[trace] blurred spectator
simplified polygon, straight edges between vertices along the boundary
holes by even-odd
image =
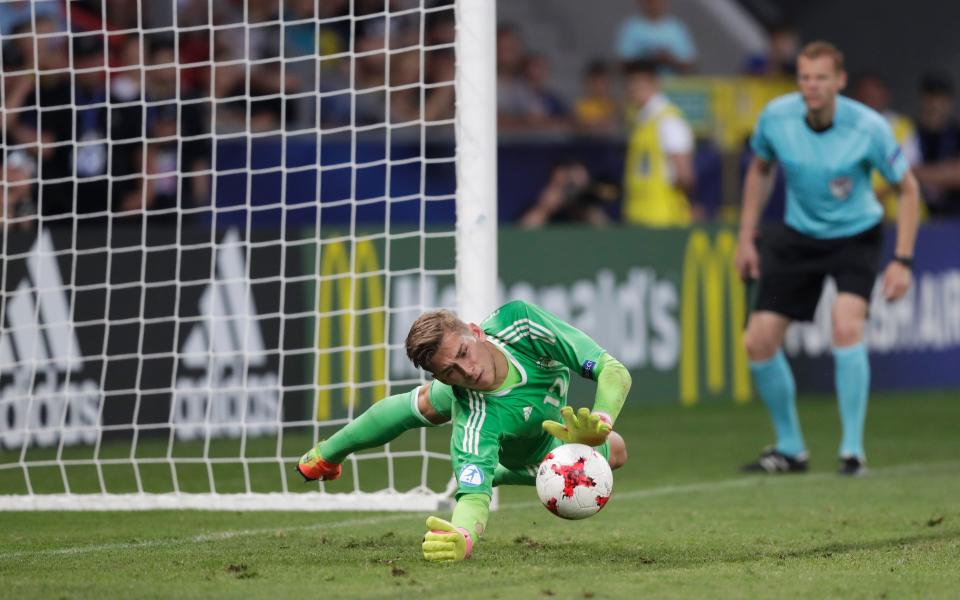
[[[455,43],[456,31],[456,26],[455,15],[453,11],[453,4],[450,10],[442,10],[429,13],[425,16],[426,21],[425,46],[450,45]]]
[[[587,66],[582,77],[583,92],[575,104],[574,111],[576,124],[580,129],[600,133],[614,133],[620,125],[620,112],[618,104],[614,96],[613,83],[613,77],[610,67],[602,61],[594,61]]]
[[[420,98],[421,94],[420,81],[420,52],[412,51],[395,54],[390,59],[390,116],[391,122],[399,123],[420,120]]]
[[[315,0],[288,0],[285,4],[284,21],[288,23],[284,29],[284,48],[286,57],[298,57],[307,56],[316,52],[315,36],[316,26],[314,19]],[[330,6],[320,11],[328,11],[338,8],[338,3],[331,1]],[[341,47],[341,39],[333,42],[337,47]],[[346,5],[339,2],[339,9]],[[325,6],[329,2],[324,2],[320,4]]]
[[[531,91],[523,78],[523,66],[525,55],[525,49],[519,32],[513,25],[503,24],[498,27],[496,43],[497,97],[499,126],[504,129],[525,124],[527,117],[538,109],[538,105]]]
[[[144,95],[146,142],[136,153],[136,162],[146,177],[138,180],[138,187],[124,197],[121,211],[134,211],[149,210],[176,220],[176,209],[193,209],[208,206],[210,187],[210,118],[207,101],[188,90],[177,91],[177,74],[172,46],[162,40],[158,40],[146,49],[148,66],[146,70]]]
[[[135,30],[140,28],[140,2],[132,2],[128,0],[70,0],[70,16],[71,26],[74,31],[114,31]],[[152,24],[148,21],[144,21],[145,28],[149,28]]]
[[[12,152],[8,154],[0,151],[0,221],[4,229],[29,230],[34,228],[36,216],[36,207],[34,195],[34,188],[32,180],[34,176],[34,162],[25,152]]]
[[[671,104],[661,92],[657,64],[646,61],[629,62],[625,67],[625,88],[628,106],[629,139],[625,164],[623,213],[626,222],[658,227],[681,226],[702,218],[704,209],[688,200],[694,184],[694,177],[692,157],[694,146],[693,134],[678,108]]]
[[[559,95],[550,88],[550,80],[551,76],[550,63],[544,55],[536,53],[527,54],[524,65],[524,76],[534,96],[542,105],[546,120],[553,124],[566,124],[569,118],[570,112],[568,107]]]
[[[0,3],[0,35],[7,36],[14,32],[14,30],[24,25],[29,32],[34,13],[37,19],[45,19],[53,22],[55,31],[66,31],[63,3],[56,1],[48,1],[39,2],[32,0],[14,0]]]
[[[604,209],[604,204],[616,201],[619,191],[613,183],[595,181],[584,164],[576,161],[565,161],[558,164],[552,169],[548,183],[541,192],[536,203],[521,217],[520,224],[527,228],[535,228],[550,223],[588,223],[595,226],[607,225],[611,221]]]
[[[218,99],[215,119],[218,133],[235,133],[241,131],[263,132],[280,129],[284,115],[288,123],[297,119],[296,104],[285,105],[282,92],[295,93],[304,86],[296,74],[281,68],[282,59],[280,55],[281,31],[279,4],[276,0],[250,0],[248,5],[223,2],[216,2],[215,24],[224,23],[214,34],[214,95]]]
[[[423,117],[426,122],[454,118],[455,112],[455,82],[456,58],[454,48],[442,48],[428,52],[426,63],[427,73],[425,83],[430,85],[425,94],[426,104]]]
[[[35,23],[23,22],[13,30],[14,35],[32,34],[14,38],[9,47],[13,52],[5,52],[5,70],[27,72],[17,77],[5,77],[4,120],[7,145],[26,151],[37,160],[40,183],[38,197],[39,211],[46,215],[73,213],[73,185],[69,179],[72,174],[73,97],[70,82],[67,36],[50,36],[57,31],[57,25],[51,18],[36,18]]]
[[[221,134],[235,133],[244,131],[259,132],[274,130],[279,128],[283,107],[282,100],[276,96],[276,90],[262,87],[256,77],[247,77],[247,67],[242,63],[226,58],[225,54],[218,54],[214,67],[214,82],[213,86],[217,109],[214,121],[216,125],[216,133]],[[274,93],[273,97],[261,98]]]
[[[320,57],[334,55],[345,52],[351,36],[351,30],[350,5],[349,0],[325,0],[319,3],[318,11],[319,27],[317,39]]]
[[[80,214],[93,213],[105,213],[120,204],[124,195],[135,187],[133,155],[139,144],[141,111],[137,105],[123,105],[112,107],[114,103],[107,88],[105,57],[105,38],[100,34],[86,34],[73,37],[73,65],[75,73],[74,102],[76,106],[76,118],[73,131],[67,130],[58,132],[58,140],[71,140],[75,143],[74,158],[75,169],[71,174],[77,178],[75,211]]]
[[[119,41],[111,50],[111,72],[110,77],[111,95],[117,102],[127,102],[139,100],[141,92],[141,82],[143,74],[140,55],[141,47],[140,39],[135,36],[129,36]]]
[[[916,131],[911,119],[898,113],[891,108],[890,93],[886,84],[880,76],[875,74],[863,74],[856,79],[852,87],[852,97],[882,114],[891,127],[896,141],[900,146],[908,163],[913,170],[919,162],[920,154]],[[879,173],[874,171],[872,178],[872,184],[879,200],[884,207],[885,217],[892,221],[896,219],[899,195]]]
[[[744,73],[748,75],[776,78],[793,78],[796,74],[796,60],[800,47],[800,39],[797,30],[791,25],[787,23],[779,23],[768,28],[768,47],[765,52],[749,55],[744,62]]]
[[[288,110],[296,116],[288,120],[288,124],[297,129],[312,129],[316,127],[316,95],[317,43],[315,14],[316,4],[313,0],[291,0],[286,2],[284,14],[284,69],[295,77],[299,85],[295,91],[296,95],[287,101]]]
[[[669,13],[669,0],[637,0],[639,14],[629,17],[619,29],[616,44],[616,53],[622,61],[646,60],[655,63],[662,73],[678,72],[680,73],[692,71],[696,60],[696,47],[686,25],[679,19]]]
[[[549,104],[534,87],[534,83],[528,78],[529,74],[526,69],[528,58],[519,30],[508,24],[498,26],[497,37],[497,85],[498,125],[501,130],[517,130],[540,129],[566,124],[565,120],[552,117]],[[543,73],[537,73],[541,80],[539,85],[543,85]]]
[[[386,109],[386,93],[384,88],[386,81],[387,50],[385,46],[385,40],[380,34],[376,33],[359,38],[356,43],[357,52],[363,54],[354,58],[354,106],[356,125],[365,125],[387,122]]]
[[[47,217],[95,214],[103,218],[133,184],[132,151],[121,141],[139,136],[139,107],[127,105],[112,109],[107,89],[105,63],[105,41],[103,35],[82,33],[71,37],[36,37],[37,53],[35,61],[31,47],[22,46],[20,56],[23,62],[17,69],[36,69],[38,76],[29,75],[14,83],[8,91],[6,110],[7,140],[38,156],[40,187],[38,199],[39,209]],[[37,19],[36,33],[44,35],[55,31],[56,24],[47,19]],[[72,44],[73,65],[69,63],[68,43]]]
[[[920,114],[918,120],[918,135],[920,151],[920,164],[914,171],[921,184],[929,213],[933,217],[960,217],[960,126],[954,116],[954,89],[952,81],[944,75],[930,73],[921,82]]]
[[[319,20],[317,42],[318,46],[320,107],[319,114],[320,126],[325,129],[344,126],[350,123],[352,107],[349,71],[349,61],[338,56],[346,52],[351,38],[351,25],[353,21],[350,15],[350,0],[328,0],[318,4],[318,12]]]

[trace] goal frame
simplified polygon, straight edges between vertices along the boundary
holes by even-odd
[[[454,10],[456,26],[455,117],[456,222],[455,227],[457,310],[462,319],[478,322],[496,307],[497,294],[496,81],[495,49],[496,43],[496,3],[489,0],[454,0]],[[131,494],[77,493],[0,495],[0,511],[113,511],[178,509],[251,511],[258,510],[325,511],[412,511],[423,512],[450,509],[456,485],[452,479],[442,493],[422,487],[409,492],[359,492],[329,493],[321,491],[302,493],[281,492],[263,493],[139,493]]]

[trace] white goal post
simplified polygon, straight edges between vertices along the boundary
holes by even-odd
[[[486,0],[135,0],[122,15],[118,3],[95,0],[81,3],[35,2],[0,7],[2,122],[0,228],[0,510],[436,510],[450,505],[449,428],[426,428],[404,434],[395,443],[349,456],[339,482],[303,483],[293,469],[300,455],[387,395],[408,391],[426,380],[406,359],[402,342],[412,320],[426,309],[453,307],[464,319],[478,322],[497,305],[495,3]]]

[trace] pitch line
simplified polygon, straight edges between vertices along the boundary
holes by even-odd
[[[374,525],[410,519],[411,512],[303,526],[248,529],[216,532],[183,538],[178,538],[102,544],[30,551],[19,551],[0,554],[0,560],[32,557],[77,555],[104,551],[127,550],[212,542],[242,537],[286,533],[329,530],[368,525]],[[761,476],[744,476],[733,479],[670,485],[615,494],[617,499],[639,499],[679,494],[694,493],[791,482],[801,483],[813,480],[817,481],[838,478],[835,473],[815,473],[806,475]],[[960,461],[942,461],[929,463],[913,463],[869,470],[871,475],[895,475],[919,473],[941,470],[950,467],[960,467]],[[538,507],[541,503],[534,501],[501,503],[498,510],[514,510]]]

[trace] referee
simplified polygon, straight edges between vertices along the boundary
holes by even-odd
[[[759,280],[756,302],[745,332],[745,343],[754,384],[769,411],[776,435],[776,444],[740,470],[748,472],[773,473],[806,472],[808,456],[796,412],[796,385],[781,346],[790,322],[812,320],[827,275],[834,279],[838,293],[832,308],[832,334],[836,387],[842,426],[839,473],[857,476],[866,472],[863,434],[871,372],[863,336],[871,293],[880,265],[882,208],[873,192],[870,175],[875,168],[900,193],[895,254],[883,273],[882,292],[888,302],[902,297],[911,284],[911,265],[917,229],[919,193],[917,183],[884,117],[862,104],[839,95],[847,80],[841,52],[830,43],[819,41],[804,46],[796,61],[799,91],[776,98],[763,109],[750,142],[755,155],[747,171],[735,264],[742,277]],[[787,187],[785,223],[759,234],[757,226],[771,186],[775,161],[784,170]]]

